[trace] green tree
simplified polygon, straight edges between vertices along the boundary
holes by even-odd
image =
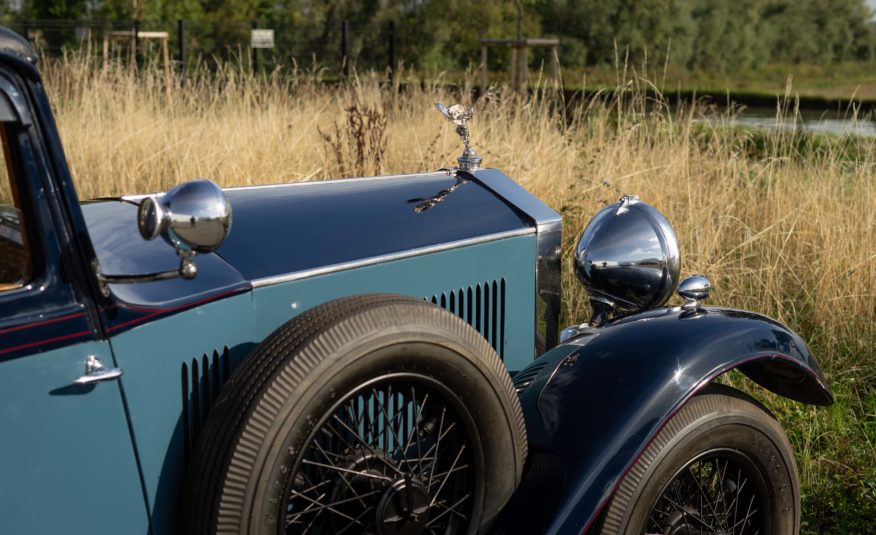
[[[692,43],[696,30],[691,14],[692,10],[691,0],[542,0],[538,5],[538,10],[543,19],[543,25],[546,31],[561,38],[561,56],[566,64],[612,64],[627,57],[635,64],[640,64],[647,57],[652,64],[662,65],[668,56],[671,63],[685,63],[690,56]]]
[[[70,19],[74,20],[82,18],[86,14],[89,3],[87,0],[71,0],[67,1],[49,0],[30,0],[22,4],[22,12],[25,17],[38,20],[56,19],[61,20]]]
[[[102,0],[98,13],[102,17],[113,20],[137,20],[170,22],[180,19],[197,20],[203,16],[203,12],[201,8],[201,3],[195,0]]]
[[[474,6],[470,0],[426,0],[422,2],[405,2],[395,14],[401,17],[400,40],[410,44],[405,51],[406,61],[422,66],[445,68],[454,66],[464,67],[480,62],[480,38],[515,38],[517,30],[518,2],[507,0],[485,0]],[[529,2],[525,0],[521,4],[524,9],[521,29],[524,36],[538,36],[541,30],[539,18]]]
[[[764,0],[737,0],[731,3],[719,0],[697,0],[693,12],[693,20],[697,28],[696,45],[693,49],[687,65],[694,69],[709,71],[721,71],[753,68],[764,64],[770,60],[769,44],[763,39],[765,22],[762,16],[765,7]]]
[[[385,23],[396,23],[396,57],[414,65],[440,68],[463,67],[479,62],[479,39],[516,36],[518,6],[524,7],[523,32],[526,36],[552,35],[559,38],[561,62],[570,66],[608,64],[629,59],[632,65],[640,66],[645,58],[658,69],[666,61],[679,67],[715,71],[756,68],[768,63],[826,63],[873,58],[876,36],[866,0],[591,0],[484,0],[475,4],[468,0],[26,0],[17,16],[0,10],[0,15],[15,25],[15,18],[80,20],[91,17],[121,21],[140,20],[147,26],[170,27],[178,18],[188,21],[190,38],[204,54],[228,55],[228,50],[247,48],[251,20],[277,29],[278,48],[265,55],[306,57],[314,50],[323,58],[340,58],[341,22],[349,21],[349,55],[373,67],[386,61]],[[508,55],[493,54],[494,67],[501,67]]]

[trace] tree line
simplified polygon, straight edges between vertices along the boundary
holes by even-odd
[[[637,63],[647,57],[651,63],[712,72],[756,68],[773,63],[823,64],[873,59],[876,41],[872,14],[863,0],[480,0],[238,0],[8,0],[3,3],[2,21],[13,26],[21,20],[136,20],[172,28],[180,18],[195,27],[210,28],[210,36],[202,40],[215,49],[235,43],[245,43],[251,21],[259,21],[260,25],[281,24],[293,33],[297,41],[330,48],[336,45],[342,20],[354,28],[352,50],[361,54],[376,53],[373,35],[392,21],[398,46],[398,59],[419,67],[463,68],[479,62],[479,39],[487,37],[515,37],[519,28],[523,37],[559,37],[561,63],[567,67],[612,64],[626,58]],[[500,54],[493,61],[505,61]]]
[[[717,70],[755,68],[771,63],[802,63],[819,64],[872,59],[874,52],[874,30],[871,13],[864,0],[548,0],[539,3],[543,31],[567,36],[565,55],[585,65],[614,62],[616,44],[639,60],[646,53],[660,64],[667,56],[671,64],[699,70]]]

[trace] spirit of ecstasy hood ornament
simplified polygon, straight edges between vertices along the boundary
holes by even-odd
[[[460,137],[464,145],[464,153],[457,159],[461,170],[470,171],[474,171],[480,168],[481,159],[470,145],[470,135],[467,122],[472,119],[474,113],[471,107],[466,108],[458,103],[447,108],[442,103],[436,102],[435,106],[445,117],[456,125],[455,131]]]

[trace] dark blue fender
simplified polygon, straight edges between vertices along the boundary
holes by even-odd
[[[495,527],[498,533],[582,533],[591,525],[614,492],[622,477],[666,422],[702,387],[724,372],[737,368],[770,391],[806,403],[824,405],[832,403],[833,397],[814,357],[797,334],[770,318],[744,311],[706,307],[693,312],[677,309],[659,309],[629,316],[586,331],[543,355],[515,377],[515,384],[520,388],[530,446],[530,457],[523,481]]]

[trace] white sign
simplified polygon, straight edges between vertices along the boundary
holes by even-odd
[[[255,49],[260,48],[274,48],[274,29],[251,29],[251,48]]]

